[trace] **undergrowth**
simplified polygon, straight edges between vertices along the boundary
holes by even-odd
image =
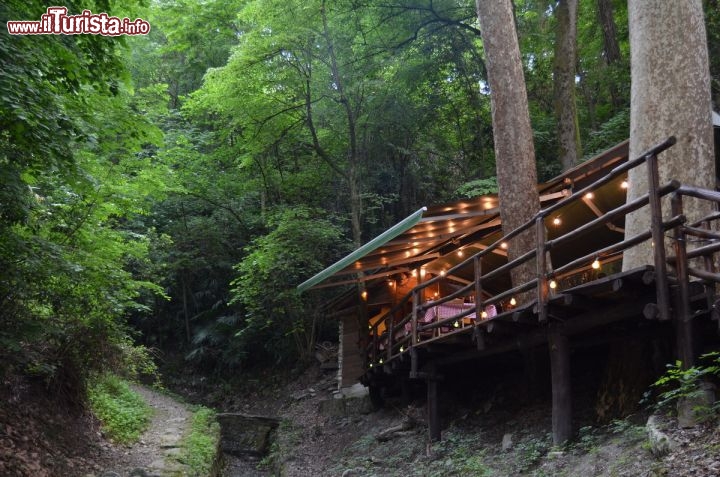
[[[92,412],[101,421],[103,430],[111,440],[120,443],[130,443],[136,441],[149,424],[152,410],[137,393],[132,390],[126,381],[112,374],[103,374],[91,378],[88,384],[88,398]]]
[[[189,434],[184,438],[182,446],[183,451],[179,460],[189,466],[191,470],[191,475],[210,475],[215,461],[219,446],[220,436],[220,427],[216,418],[216,414],[213,410],[200,406],[193,413]]]

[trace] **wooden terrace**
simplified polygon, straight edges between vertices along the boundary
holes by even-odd
[[[363,353],[364,372],[361,381],[375,391],[397,377],[427,380],[429,433],[432,440],[440,439],[437,385],[443,367],[461,361],[547,343],[550,351],[553,409],[553,439],[560,444],[572,436],[571,421],[569,340],[574,336],[612,323],[630,319],[675,320],[678,358],[688,367],[694,362],[693,321],[700,318],[716,318],[716,285],[720,280],[712,258],[720,249],[720,234],[711,230],[711,224],[720,217],[717,212],[690,224],[683,214],[683,199],[691,197],[712,203],[712,210],[718,210],[720,192],[686,187],[675,181],[659,184],[657,161],[660,153],[674,144],[675,138],[670,138],[639,157],[616,166],[601,178],[544,208],[523,226],[497,238],[457,264],[426,279],[427,271],[421,267],[388,282],[388,288],[400,287],[405,278],[413,285],[392,306],[368,321],[369,339]],[[588,199],[608,184],[624,180],[629,170],[647,164],[650,187],[647,194],[606,211],[566,232],[553,234],[550,225],[560,212]],[[618,228],[625,215],[646,208],[651,218],[651,229],[635,237],[588,250],[556,267],[551,266],[550,252],[565,247],[572,248],[599,230]],[[493,257],[504,255],[508,243],[521,233],[535,233],[536,248],[500,265]],[[653,247],[653,264],[623,271],[620,266],[624,250],[637,246]],[[513,270],[533,262],[536,273],[532,279],[511,287],[509,277]],[[671,217],[663,220],[662,197],[671,197]],[[673,254],[667,258],[665,248],[653,246],[670,238]],[[688,250],[689,239],[701,245]]]

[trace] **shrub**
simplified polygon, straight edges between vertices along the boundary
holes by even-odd
[[[703,382],[711,379],[720,377],[720,352],[712,352],[701,356],[700,361],[704,364],[684,369],[680,360],[672,364],[668,364],[666,373],[651,386],[661,391],[654,406],[656,410],[665,410],[677,405],[678,401],[685,399],[690,400],[696,400],[702,397],[704,390],[702,386]],[[694,410],[701,422],[709,420],[717,416],[720,412],[720,400],[709,406],[700,406]]]

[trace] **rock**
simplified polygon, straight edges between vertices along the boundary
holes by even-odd
[[[359,415],[372,413],[374,408],[368,395],[360,398],[345,398],[341,399],[331,398],[320,401],[319,406],[319,410],[322,414],[330,416],[339,417],[355,416]]]
[[[715,401],[715,387],[713,383],[707,382],[701,382],[696,395],[679,399],[677,405],[678,424],[680,428],[689,428],[694,427],[702,421],[702,409],[709,410]]]
[[[342,474],[342,477],[356,477],[361,475],[362,469],[354,468],[350,469],[346,469]]]
[[[339,391],[343,397],[350,398],[360,398],[369,395],[369,391],[368,388],[359,383],[357,383],[352,386],[343,388]]]
[[[672,451],[675,445],[671,438],[660,429],[657,416],[651,414],[646,424],[646,430],[648,434],[648,438],[650,443],[650,450],[656,457],[660,457],[666,455]]]
[[[254,456],[259,457],[266,455],[272,440],[273,433],[280,423],[279,419],[269,417],[248,415],[236,413],[221,413],[216,416],[221,427],[221,447],[224,452],[240,457]]]
[[[548,452],[547,457],[550,459],[558,459],[564,457],[565,453],[564,451],[550,451],[552,452]]]
[[[512,434],[508,433],[507,433],[503,435],[502,442],[502,451],[506,451],[510,450],[513,446]]]
[[[308,391],[301,391],[293,394],[292,397],[293,400],[298,401],[302,400],[310,396],[311,392],[310,394]]]

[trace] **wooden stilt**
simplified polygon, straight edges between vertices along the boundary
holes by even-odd
[[[433,365],[429,370],[428,376],[426,381],[427,385],[427,403],[428,423],[429,437],[431,442],[436,442],[441,440],[441,432],[438,401],[438,378],[435,367]]]
[[[676,331],[677,357],[682,363],[683,369],[688,369],[695,365],[692,313],[690,308],[688,266],[686,236],[682,227],[677,227],[674,232],[675,263],[678,286],[675,296],[674,317]],[[683,214],[682,196],[676,193],[671,197],[672,213]]]
[[[551,329],[548,338],[551,366],[552,394],[552,429],[554,445],[561,445],[572,437],[572,411],[570,365],[568,338],[559,329]]]

